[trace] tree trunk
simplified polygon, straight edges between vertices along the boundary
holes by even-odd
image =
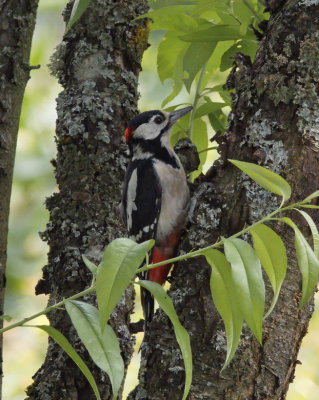
[[[92,276],[85,266],[81,258],[82,253],[95,262],[99,262],[104,247],[116,237],[125,236],[125,229],[121,226],[116,210],[120,198],[121,186],[127,161],[126,146],[122,145],[122,135],[127,122],[136,113],[137,99],[137,76],[140,70],[141,56],[147,45],[148,29],[145,21],[131,21],[147,10],[147,0],[138,0],[133,2],[105,0],[97,0],[92,2],[81,18],[66,35],[52,58],[51,68],[64,88],[57,101],[58,116],[56,134],[58,156],[54,164],[59,191],[46,200],[50,214],[50,221],[43,236],[50,246],[48,264],[44,267],[43,276],[36,288],[36,293],[50,294],[49,305],[82,290],[90,284]],[[78,368],[56,344],[50,341],[45,362],[35,376],[35,382],[27,389],[29,399],[43,400],[80,399],[86,400],[95,399],[92,389]],[[62,332],[86,361],[96,380],[102,399],[112,398],[108,377],[95,366],[82,346],[65,311],[58,310],[48,315],[51,325]],[[133,350],[134,339],[129,332],[128,325],[133,306],[134,292],[130,287],[125,293],[125,297],[114,313],[111,322],[119,337],[125,365],[129,363]],[[68,20],[73,2],[69,2],[64,17]],[[95,303],[92,296],[84,299]]]
[[[194,197],[197,201],[193,217],[194,223],[188,230],[180,249],[186,251],[212,244],[221,236],[229,236],[241,230],[245,224],[251,224],[278,207],[278,199],[262,189],[229,163],[226,159],[236,159],[258,163],[267,166],[287,179],[293,188],[292,201],[299,200],[319,188],[318,118],[319,50],[319,6],[317,1],[269,1],[271,16],[254,63],[242,55],[237,55],[234,68],[227,82],[229,88],[235,89],[227,136],[218,138],[220,158],[205,176],[201,177],[196,183]],[[277,400],[285,398],[289,383],[293,380],[298,351],[313,310],[312,303],[299,310],[301,281],[293,246],[293,234],[290,228],[276,224],[275,229],[285,239],[289,260],[288,272],[276,308],[264,322],[263,346],[259,345],[248,328],[244,330],[239,348],[230,366],[220,373],[226,354],[226,343],[224,327],[212,304],[209,286],[210,269],[203,258],[192,259],[178,264],[175,268],[170,292],[181,320],[191,336],[194,364],[194,374],[191,392],[189,399],[214,400],[246,400],[259,399]],[[184,379],[183,363],[174,335],[172,327],[162,312],[158,312],[151,324],[142,349],[142,362],[139,377],[139,386],[130,394],[129,399],[174,400],[182,398]],[[271,298],[271,290],[267,283],[268,305]]]
[[[1,92],[0,105],[0,314],[3,315],[3,307],[5,283],[5,272],[7,256],[7,241],[9,213],[13,171],[17,139],[22,102],[26,84],[30,76],[29,55],[30,57],[31,42],[35,24],[38,0],[31,0],[22,2],[18,0],[9,0],[0,4],[0,88]],[[0,335],[0,396],[1,398],[2,370],[2,335]],[[3,321],[0,319],[0,328],[1,330]]]

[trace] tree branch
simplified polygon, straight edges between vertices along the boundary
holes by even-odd
[[[5,272],[7,257],[7,246],[8,224],[13,171],[19,123],[22,103],[25,87],[29,78],[29,69],[24,68],[25,65],[29,66],[29,60],[32,37],[34,29],[38,0],[31,0],[27,2],[22,2],[18,0],[9,0],[0,4],[0,88],[1,92],[0,109],[0,223],[0,313],[3,314],[3,307],[5,283]],[[2,334],[0,340],[0,392],[1,394],[2,376]],[[4,321],[0,320],[0,329]]]

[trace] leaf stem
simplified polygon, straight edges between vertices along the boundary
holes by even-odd
[[[0,330],[0,334],[10,330],[16,327],[22,326],[26,323],[40,316],[48,313],[53,310],[65,305],[65,302],[71,300],[75,300],[93,292],[96,290],[95,279],[94,279],[91,286],[88,288],[49,307],[37,313],[23,319],[15,323],[11,324]],[[194,257],[202,255],[207,250],[223,246],[223,239],[222,239],[212,245],[190,252],[186,254],[163,261],[157,263],[145,265],[144,267],[140,268],[136,271],[136,274],[145,271],[170,263],[172,263]],[[271,220],[273,216],[281,212],[289,210],[300,206],[302,202],[298,203],[295,203],[286,207],[277,209],[260,220],[243,229],[230,237],[231,238],[235,238],[240,236],[245,233],[249,232],[249,230],[255,226],[265,222]]]
[[[0,334],[19,326],[22,326],[27,322],[47,313],[64,305],[66,301],[70,300],[74,300],[78,298],[86,295],[95,291],[95,285],[93,285],[88,288],[68,298],[64,299],[61,301],[29,317],[27,317],[15,323],[11,324],[0,330]]]
[[[202,83],[206,69],[207,65],[207,63],[205,63],[200,72],[199,78],[197,84],[194,98],[193,107],[190,117],[189,134],[189,138],[192,142],[193,140],[193,131],[195,115],[197,107],[198,102],[201,96],[201,89]]]
[[[215,146],[216,147],[210,147],[202,150],[197,153],[200,154],[204,152],[207,152],[211,150],[215,150],[219,148]]]
[[[213,244],[198,250],[192,251],[186,254],[172,258],[167,260],[152,264],[146,265],[143,267],[138,269],[135,273],[140,273],[160,266],[173,263],[179,261],[198,256],[203,255],[204,252],[211,249],[223,246],[223,239]],[[289,210],[299,206],[301,203],[297,203],[281,208],[277,209],[260,220],[250,225],[233,235],[228,238],[235,238],[240,236],[248,232],[254,227],[265,222],[270,220],[275,215],[281,212]]]

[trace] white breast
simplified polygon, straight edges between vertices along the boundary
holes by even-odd
[[[181,168],[177,169],[159,160],[154,160],[154,167],[160,179],[162,190],[162,197],[161,208],[158,223],[156,239],[160,241],[166,238],[176,228],[183,229],[184,225],[185,225],[189,202],[189,191],[184,170],[180,163],[180,162],[176,155],[178,164]]]
[[[127,219],[127,228],[129,231],[132,227],[132,211],[137,209],[135,202],[136,197],[137,185],[137,169],[134,169],[131,176],[128,184],[127,195],[127,207],[126,211]]]

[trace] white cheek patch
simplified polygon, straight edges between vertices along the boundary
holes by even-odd
[[[166,126],[168,122],[168,118],[169,114],[167,112],[163,112],[165,119],[161,124],[157,124],[154,120],[159,115],[154,115],[150,121],[139,126],[134,132],[134,138],[142,139],[147,140],[152,140],[156,138]]]
[[[169,135],[165,134],[161,137],[160,142],[161,140],[161,145],[164,147],[169,147]]]
[[[150,123],[145,123],[139,126],[134,132],[134,138],[147,140],[151,140],[156,138],[160,133],[162,128],[162,124],[160,125],[159,125],[154,122],[148,122]]]

